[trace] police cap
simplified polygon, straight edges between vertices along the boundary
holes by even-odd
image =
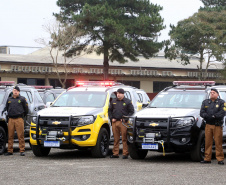
[[[116,91],[119,93],[124,94],[124,89],[120,88]]]
[[[18,86],[14,86],[14,90],[15,89],[20,92],[20,88]]]
[[[218,90],[214,88],[211,88],[211,91],[215,91],[218,95],[219,94]]]

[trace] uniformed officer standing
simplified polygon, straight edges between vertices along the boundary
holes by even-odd
[[[20,90],[18,86],[15,86],[13,90],[13,94],[12,96],[8,98],[4,111],[7,110],[9,119],[8,124],[8,152],[4,154],[7,156],[9,155],[13,155],[13,150],[14,134],[15,128],[16,130],[19,142],[20,154],[21,156],[25,156],[25,150],[24,131],[24,119],[23,121],[24,116],[26,116],[28,112],[28,105],[26,99],[22,96],[20,96]]]
[[[114,138],[114,144],[113,151],[113,155],[109,156],[112,158],[119,158],[119,148],[120,136],[120,132],[121,132],[123,147],[123,159],[128,159],[129,151],[128,153],[127,138],[127,127],[122,124],[122,120],[125,124],[127,120],[123,119],[123,116],[131,116],[134,112],[134,108],[130,100],[124,97],[124,89],[121,89],[121,88],[117,90],[117,98],[112,100],[112,101],[110,104],[108,111],[109,118],[112,122],[112,127]]]
[[[212,88],[210,94],[210,99],[207,99],[203,101],[200,112],[200,116],[206,121],[205,134],[205,157],[203,161],[200,162],[203,163],[211,163],[212,151],[213,137],[214,137],[216,152],[216,157],[218,161],[218,164],[223,165],[224,165],[224,155],[222,146],[223,138],[223,133],[222,129],[223,119],[225,115],[226,105],[223,99],[218,98],[219,94],[219,93],[216,89]]]

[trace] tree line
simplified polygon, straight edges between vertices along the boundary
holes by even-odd
[[[169,40],[161,41],[157,41],[161,30],[165,29],[164,20],[159,13],[164,7],[152,3],[148,0],[58,0],[57,4],[60,8],[60,12],[54,14],[57,20],[57,27],[54,29],[48,29],[51,37],[50,41],[45,44],[49,46],[51,57],[55,67],[59,66],[54,55],[53,50],[57,55],[59,51],[63,51],[63,55],[65,60],[64,65],[65,72],[67,72],[67,62],[66,58],[78,57],[83,54],[95,52],[98,55],[103,55],[103,81],[108,79],[109,62],[114,62],[125,63],[129,60],[139,62],[139,55],[147,59],[155,56],[160,50],[164,48],[165,54],[165,58],[172,60],[178,60],[181,64],[185,65],[189,64],[192,57],[196,57],[199,61],[197,68],[199,72],[199,79],[202,80],[206,79],[209,66],[213,65],[215,61],[221,62],[225,65],[226,45],[226,4],[225,0],[202,0],[203,6],[195,13],[188,18],[180,21],[175,25],[170,25]],[[67,77],[65,75],[62,80],[58,73],[59,79],[63,87]]]

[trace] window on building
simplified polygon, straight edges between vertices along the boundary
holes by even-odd
[[[156,93],[160,92],[161,91],[165,88],[173,85],[172,82],[168,82],[154,81],[153,84],[153,92]]]
[[[140,89],[140,81],[116,81],[122,83],[126,85],[132,86],[137,88]]]
[[[58,87],[62,87],[62,86],[59,80],[57,79],[50,79],[49,81],[51,86],[55,87],[53,88]],[[65,87],[68,88],[75,85],[75,80],[73,79],[67,79],[66,82]]]
[[[45,85],[45,79],[41,79],[31,78],[18,78],[18,83],[22,83],[28,85]]]

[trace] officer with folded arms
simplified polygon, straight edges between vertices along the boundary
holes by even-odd
[[[28,104],[26,100],[23,96],[20,96],[20,90],[18,86],[15,86],[13,90],[13,95],[7,99],[6,105],[2,113],[6,111],[8,112],[8,119],[9,117],[8,124],[8,152],[4,154],[7,156],[12,155],[13,155],[13,149],[14,135],[14,131],[16,130],[19,142],[20,154],[21,156],[25,156],[25,149],[24,130],[24,116],[26,116],[28,112]]]
[[[210,99],[207,99],[203,101],[200,112],[200,116],[206,121],[205,132],[205,157],[203,161],[200,162],[203,163],[211,163],[212,151],[213,137],[214,137],[216,152],[216,158],[218,162],[219,165],[224,165],[224,155],[222,146],[223,138],[223,131],[222,129],[223,119],[225,115],[226,105],[223,99],[218,98],[219,94],[219,93],[216,89],[212,88],[210,94]]]
[[[129,120],[124,119],[123,116],[129,116],[133,115],[134,111],[134,108],[132,104],[131,100],[128,99],[124,97],[124,89],[121,88],[117,90],[117,98],[112,100],[109,107],[108,111],[109,119],[110,119],[112,123],[112,127],[114,138],[114,144],[113,151],[113,155],[110,156],[110,158],[119,158],[119,148],[120,134],[121,132],[123,147],[123,159],[128,159],[129,151],[128,153],[127,138],[127,127],[122,124],[123,121],[125,123]]]

